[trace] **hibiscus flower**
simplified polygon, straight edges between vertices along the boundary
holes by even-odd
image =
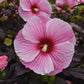
[[[62,10],[62,12],[69,11],[73,11],[75,9],[71,9],[76,5],[77,5],[77,1],[75,0],[56,0],[56,2],[55,6],[57,9],[58,10]]]
[[[49,75],[55,75],[60,72],[62,72],[62,70],[68,67],[72,59],[74,51],[74,47],[76,40],[75,41],[75,36],[71,27],[67,22],[65,22],[62,20],[55,18],[56,19],[51,19],[45,23],[39,18],[37,17],[33,17],[33,18],[29,20],[20,32],[19,32],[14,41],[14,47],[16,52],[19,57],[22,64],[26,66],[25,67],[30,69],[39,74],[46,75],[46,74]]]
[[[20,0],[19,12],[20,16],[24,19],[23,20],[27,21],[28,20],[34,16],[38,16],[39,17],[43,20],[47,18],[44,17],[50,17],[51,13],[52,13],[52,9],[50,3],[49,4],[48,0]]]
[[[84,0],[79,0],[80,3],[84,3]]]

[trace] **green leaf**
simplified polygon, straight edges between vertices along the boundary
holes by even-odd
[[[19,59],[19,56],[17,56],[17,61],[21,61]]]
[[[54,84],[55,76],[46,76],[46,75],[42,77],[42,81],[47,83],[50,84]]]
[[[4,70],[1,74],[1,76],[3,79],[6,75],[6,72]]]
[[[48,0],[51,4],[55,4],[56,0]]]

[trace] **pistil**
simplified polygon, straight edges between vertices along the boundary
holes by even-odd
[[[49,45],[45,44],[44,45],[42,49],[42,52],[47,52],[48,46]]]
[[[36,12],[34,13],[38,13],[39,9],[37,8],[32,9]]]

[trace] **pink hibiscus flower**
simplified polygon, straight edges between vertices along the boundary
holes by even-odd
[[[9,58],[5,55],[1,56],[0,57],[0,67],[1,71],[3,71],[7,65],[8,64],[7,59]]]
[[[73,31],[70,25],[67,23],[59,19],[51,19],[45,23],[43,23],[41,19],[37,17],[33,17],[33,18],[29,20],[21,31],[19,32],[14,41],[14,44],[15,50],[20,59],[20,61],[21,61],[23,65],[25,65],[26,68],[29,68],[35,72],[39,74],[46,75],[44,74],[50,75],[54,75],[60,72],[62,72],[62,70],[68,67],[72,59],[74,51],[74,45],[76,41],[75,38]]]
[[[44,17],[49,17],[51,15],[52,11],[52,9],[50,3],[49,4],[48,0],[20,0],[20,4],[19,11],[20,16],[26,21],[33,17],[33,16],[37,16],[44,20],[46,18]]]
[[[70,11],[71,11],[75,10],[70,8],[75,7],[73,6],[77,5],[77,1],[75,0],[56,0],[56,2],[55,6],[57,9],[58,10],[62,10],[62,12],[65,12],[65,10],[59,7],[63,7],[63,4],[66,4],[68,7]],[[67,8],[67,7],[65,8],[66,10]]]
[[[84,3],[84,0],[79,0],[80,3]]]

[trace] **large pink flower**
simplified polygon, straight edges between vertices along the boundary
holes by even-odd
[[[9,58],[5,55],[1,56],[0,57],[0,67],[1,71],[3,71],[7,65],[8,64],[7,59]]]
[[[84,0],[79,0],[80,3],[84,3]]]
[[[19,11],[20,16],[26,21],[33,17],[33,16],[37,16],[44,20],[46,18],[44,17],[49,17],[51,15],[52,11],[52,9],[50,3],[49,4],[48,0],[20,0],[20,4]]]
[[[75,0],[56,0],[56,2],[55,6],[57,9],[58,10],[62,10],[62,12],[66,12],[64,11],[66,10],[59,8],[64,6],[62,5],[64,4],[68,5],[70,9],[76,5],[77,5],[77,1]],[[72,11],[74,10],[73,8]]]
[[[33,17],[32,19],[28,21],[24,27],[18,34],[15,39],[14,44],[15,50],[17,54],[20,58],[21,61],[23,65],[25,65],[26,68],[30,68],[31,69],[35,72],[39,74],[46,75],[44,74],[50,75],[54,75],[60,72],[62,72],[62,70],[69,66],[70,63],[72,59],[74,51],[74,45],[76,41],[75,38],[73,31],[70,25],[67,23],[59,19],[50,19],[48,22],[44,23],[43,23],[41,19],[37,17]]]

